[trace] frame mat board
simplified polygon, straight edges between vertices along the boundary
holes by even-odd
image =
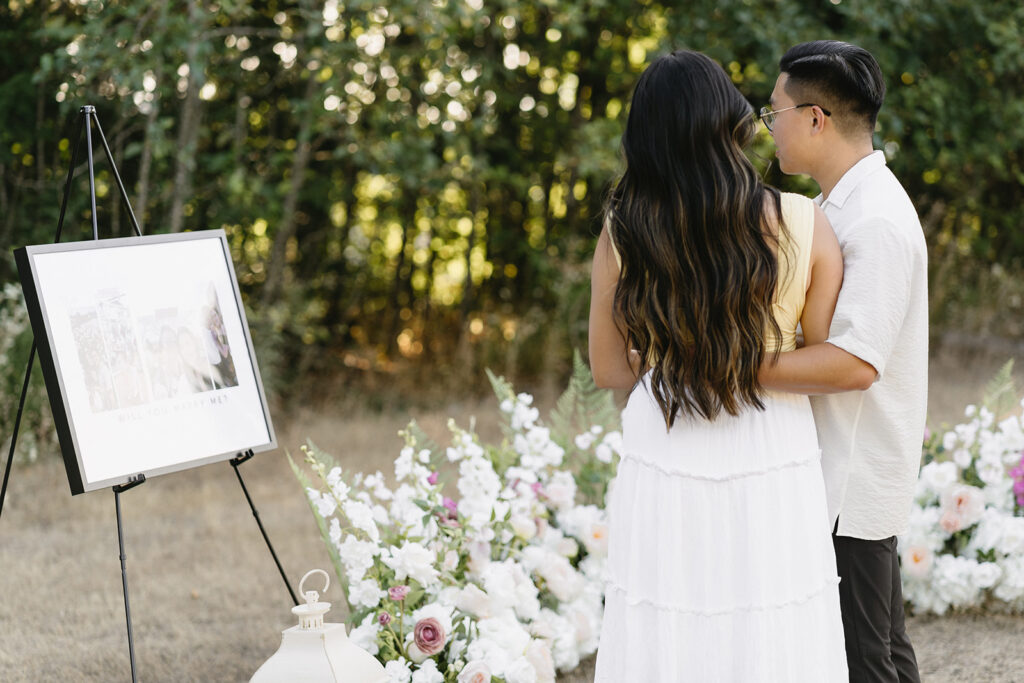
[[[278,447],[224,231],[219,229],[168,235],[157,235],[22,247],[14,251],[72,494],[128,482],[140,474],[152,476],[228,459],[247,449],[258,453]]]

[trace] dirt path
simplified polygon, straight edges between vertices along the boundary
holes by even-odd
[[[244,681],[278,648],[281,630],[293,624],[290,599],[265,546],[230,465],[221,463],[151,480],[121,495],[129,586],[139,677],[142,681]],[[62,462],[51,458],[32,466],[15,467],[0,524],[0,681],[109,681],[130,679],[113,494],[108,490],[70,497]],[[1024,683],[1024,617],[961,615],[911,618],[908,628],[926,681],[937,683]],[[329,560],[283,452],[259,455],[241,468],[269,535],[293,584],[311,567],[329,568]],[[279,440],[293,452],[307,435],[355,469],[388,469],[401,444],[395,434],[409,415],[364,415],[343,411],[338,415],[322,412],[300,417]],[[997,360],[941,361],[932,364],[932,416],[954,420],[999,365]],[[492,402],[445,406],[442,411],[416,415],[429,433],[442,436],[447,415],[478,415],[478,429],[493,434]],[[325,598],[339,606],[327,620],[343,621],[341,593],[333,585]],[[590,662],[564,681],[589,681]]]

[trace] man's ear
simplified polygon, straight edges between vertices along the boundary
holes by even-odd
[[[826,117],[819,106],[816,105],[811,107],[812,117],[812,135],[821,134],[824,130]]]

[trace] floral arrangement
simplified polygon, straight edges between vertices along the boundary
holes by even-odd
[[[7,455],[23,387],[26,369],[33,341],[33,336],[21,288],[16,283],[8,283],[0,287],[0,450],[4,459]],[[41,453],[57,451],[57,442],[41,374],[37,368],[33,373],[33,380],[29,386],[20,426],[16,458],[30,462],[36,461]]]
[[[948,610],[978,608],[1001,612],[1024,613],[1024,432],[1021,411],[1024,401],[1017,404],[1010,361],[989,386],[983,406],[967,405],[964,422],[925,438],[924,457],[908,532],[899,538],[904,597],[914,611],[942,614]]]
[[[390,489],[382,473],[348,475],[311,442],[303,450],[313,478],[293,462],[293,469],[303,484],[350,606],[350,639],[382,661],[391,681],[409,683],[552,682],[558,671],[570,671],[597,649],[603,606],[603,572],[608,547],[604,503],[621,445],[617,412],[609,392],[597,390],[586,366],[577,354],[572,382],[545,426],[529,394],[515,394],[508,382],[490,375],[505,423],[502,443],[483,444],[477,434],[449,422],[452,444],[442,450],[413,423],[401,433],[405,443],[395,463],[394,487]]]

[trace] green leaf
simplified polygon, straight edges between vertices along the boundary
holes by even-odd
[[[986,386],[983,401],[983,405],[997,417],[1004,415],[1015,408],[1019,397],[1013,374],[1014,359],[1010,358],[1001,368],[994,377]]]

